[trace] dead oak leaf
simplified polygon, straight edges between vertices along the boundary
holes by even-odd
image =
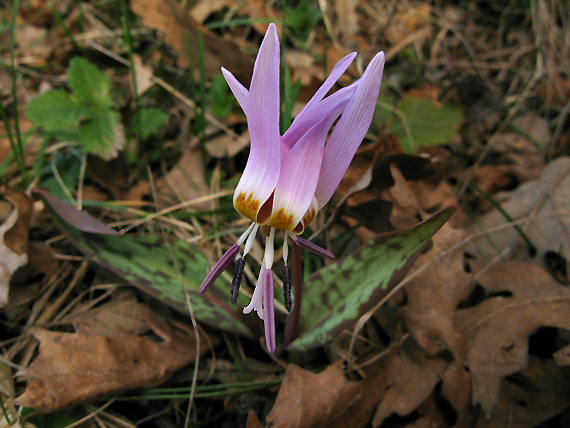
[[[8,190],[5,196],[14,206],[14,210],[9,214],[5,221],[0,227],[0,308],[4,307],[8,304],[10,280],[15,271],[28,262],[28,237],[31,218],[32,202],[24,193]]]
[[[348,426],[352,428],[365,427],[369,422],[375,407],[382,397],[386,388],[385,374],[380,368],[381,364],[371,365],[365,369],[365,378],[358,382],[348,380],[344,374],[342,361],[338,361],[319,374],[314,374],[293,364],[288,366],[283,383],[279,391],[274,407],[265,420],[269,423],[273,423],[273,428],[344,428]]]
[[[405,323],[411,334],[430,356],[445,348],[455,354],[456,345],[460,335],[454,325],[454,317],[458,303],[466,298],[471,289],[471,276],[464,271],[463,250],[461,248],[449,253],[443,257],[438,258],[443,252],[462,241],[467,236],[464,230],[454,229],[447,223],[432,239],[433,247],[427,252],[420,256],[411,271],[412,273],[420,267],[428,265],[427,269],[419,276],[413,279],[406,285],[405,290],[408,302],[399,312],[403,317]]]
[[[488,416],[499,400],[500,384],[503,377],[517,372],[527,365],[528,357],[528,336],[540,327],[545,326],[570,329],[570,290],[560,285],[542,268],[532,263],[517,261],[506,261],[492,266],[479,277],[478,282],[488,293],[500,293],[498,297],[492,297],[473,307],[457,311],[456,324],[458,330],[463,334],[465,342],[465,365],[469,367],[472,384],[471,388],[473,404],[480,404]],[[511,295],[506,298],[505,293]]]
[[[347,380],[344,374],[342,361],[330,366],[322,373],[314,374],[293,364],[288,365],[284,380],[279,391],[275,405],[267,418],[267,422],[273,422],[275,428],[290,427],[313,427],[330,426],[329,423],[334,420],[335,415],[351,405],[360,398],[361,387],[359,383]]]
[[[199,40],[199,31],[201,31],[204,48],[203,60],[206,77],[210,78],[220,72],[220,68],[224,66],[244,81],[249,78],[254,63],[250,56],[242,54],[239,48],[234,42],[223,39],[205,29],[195,22],[188,12],[184,11],[174,0],[132,0],[131,5],[133,12],[141,16],[144,25],[162,31],[166,41],[176,52],[179,56],[178,63],[181,67],[188,67],[191,61],[195,66],[200,63]],[[188,57],[188,46],[192,47],[191,51],[192,59]]]
[[[23,373],[28,381],[27,390],[16,401],[18,405],[30,407],[42,412],[51,412],[133,389],[154,387],[165,381],[177,370],[194,361],[196,357],[196,347],[194,331],[190,327],[176,324],[176,329],[164,319],[149,311],[140,311],[140,315],[146,322],[157,341],[124,331],[111,337],[107,337],[79,323],[76,333],[65,333],[40,330],[33,334],[40,342],[40,354]],[[201,340],[201,354],[209,350],[206,340]]]
[[[387,417],[394,413],[403,416],[410,414],[430,396],[449,364],[446,360],[438,358],[428,358],[421,349],[414,349],[418,347],[413,340],[407,339],[401,349],[397,352],[388,353],[386,364],[383,370],[385,374],[385,386],[386,390],[377,408],[372,421],[373,427],[379,427]]]

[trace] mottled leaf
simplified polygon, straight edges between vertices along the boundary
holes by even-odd
[[[195,315],[197,320],[224,330],[251,337],[259,337],[260,332],[253,319],[243,315],[239,309],[247,305],[247,298],[241,295],[235,308],[229,302],[230,283],[225,287],[215,287],[203,296],[197,292],[208,269],[208,259],[183,240],[174,240],[172,236],[167,236],[165,241],[160,235],[108,235],[84,232],[73,227],[62,218],[51,204],[54,199],[53,194],[49,199],[41,192],[43,203],[49,208],[54,219],[81,252],[95,262],[100,264],[164,303],[188,315],[185,289],[189,293]],[[222,292],[227,288],[227,293]],[[223,281],[221,277],[218,282]]]
[[[300,336],[288,346],[288,350],[303,350],[319,346],[331,340],[339,332],[354,325],[359,318],[378,303],[395,286],[401,281],[430,238],[454,213],[456,207],[449,207],[440,211],[416,226],[411,228],[376,236],[354,253],[346,258],[324,268],[312,275],[306,282],[306,293],[304,297],[303,319],[301,325],[303,330]]]

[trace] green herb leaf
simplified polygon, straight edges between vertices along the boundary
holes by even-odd
[[[461,109],[451,104],[445,104],[441,106],[437,106],[430,97],[418,97],[407,93],[403,98],[398,107],[403,115],[403,118],[397,115],[394,116],[394,120],[389,128],[390,132],[398,137],[401,143],[402,147],[406,153],[414,153],[421,145],[437,145],[447,143],[455,134],[457,128],[462,120],[463,115]]]
[[[299,337],[288,346],[288,350],[304,350],[320,346],[331,340],[344,329],[352,327],[359,318],[381,301],[404,277],[430,238],[454,213],[456,207],[449,207],[435,214],[415,227],[399,231],[378,235],[350,256],[315,273],[306,282],[306,293],[304,297],[303,317],[301,324],[303,331]]]
[[[133,116],[130,126],[130,130],[133,135],[138,135],[141,139],[146,139],[157,132],[166,122],[168,115],[156,108],[150,108],[146,107],[138,110]]]
[[[108,77],[92,63],[85,59],[77,57],[71,60],[69,71],[68,81],[72,90],[81,100],[90,104],[102,110],[110,108],[112,104],[112,99],[110,93],[110,83]]]
[[[91,110],[76,97],[68,93],[64,90],[50,90],[31,99],[26,106],[26,113],[29,120],[36,126],[44,128],[47,131],[70,130],[79,125],[80,118],[88,117],[92,114]]]
[[[195,248],[171,235],[166,237],[168,244],[160,235],[112,235],[83,232],[66,223],[50,203],[54,196],[47,198],[41,192],[35,192],[36,196],[41,198],[56,222],[79,250],[92,260],[114,272],[147,293],[184,314],[188,314],[186,291],[189,293],[195,316],[197,320],[223,330],[254,338],[259,337],[260,331],[254,317],[246,317],[239,309],[247,304],[247,298],[241,294],[235,307],[228,305],[230,284],[220,278],[216,283],[225,282],[222,286],[212,287],[207,294],[200,295],[198,289],[208,269],[208,260]],[[57,209],[61,211],[61,205],[67,203],[59,201]],[[77,210],[72,205],[68,204],[70,210]]]
[[[115,158],[123,147],[125,143],[122,126],[119,122],[121,116],[116,112],[111,110],[107,110],[102,113],[82,123],[80,127],[80,141],[82,145],[88,153],[96,154],[106,160]]]

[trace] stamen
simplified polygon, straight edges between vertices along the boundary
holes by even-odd
[[[287,238],[289,233],[286,230],[283,244],[283,258],[285,265],[287,265],[288,253],[288,247]]]
[[[232,281],[231,292],[231,303],[235,305],[237,302],[239,291],[240,286],[245,266],[245,262],[243,258],[237,258],[236,265]]]
[[[263,280],[265,271],[266,271],[264,262],[262,262],[259,276],[249,305],[243,309],[243,313],[247,314],[254,310],[257,312],[260,319],[264,319],[263,300]]]
[[[252,229],[256,224],[257,223],[252,222],[251,224],[246,230],[240,237],[237,242],[237,246],[241,246],[248,236],[249,236]]]
[[[322,257],[333,259],[335,258],[334,254],[327,250],[309,241],[297,236],[296,242],[299,246],[312,252]]]
[[[244,249],[244,257],[248,254],[251,249],[256,238],[257,233],[260,226],[256,223],[252,223],[253,227],[247,240]]]
[[[265,316],[264,321],[266,344],[269,353],[274,354],[276,345],[275,330],[274,301],[273,273],[269,268],[264,272],[263,287],[263,303]]]
[[[271,227],[270,233],[266,240],[265,253],[264,259],[266,265],[266,269],[270,270],[272,266],[274,259],[274,242],[275,228]]]
[[[283,265],[283,286],[284,300],[284,304],[288,312],[290,312],[292,307],[291,292],[291,268],[287,265]]]
[[[202,283],[199,289],[199,292],[202,293],[206,292],[212,286],[215,281],[232,262],[239,251],[239,246],[236,244],[234,244],[226,251],[220,259],[214,266],[208,274]]]

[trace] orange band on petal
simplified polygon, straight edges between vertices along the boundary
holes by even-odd
[[[236,210],[253,221],[257,221],[257,216],[260,206],[260,201],[253,198],[253,194],[251,193],[246,197],[245,193],[241,192],[236,198],[234,204]]]
[[[284,209],[281,208],[271,216],[271,218],[268,224],[273,227],[278,229],[291,231],[293,227],[294,215],[285,213]]]

